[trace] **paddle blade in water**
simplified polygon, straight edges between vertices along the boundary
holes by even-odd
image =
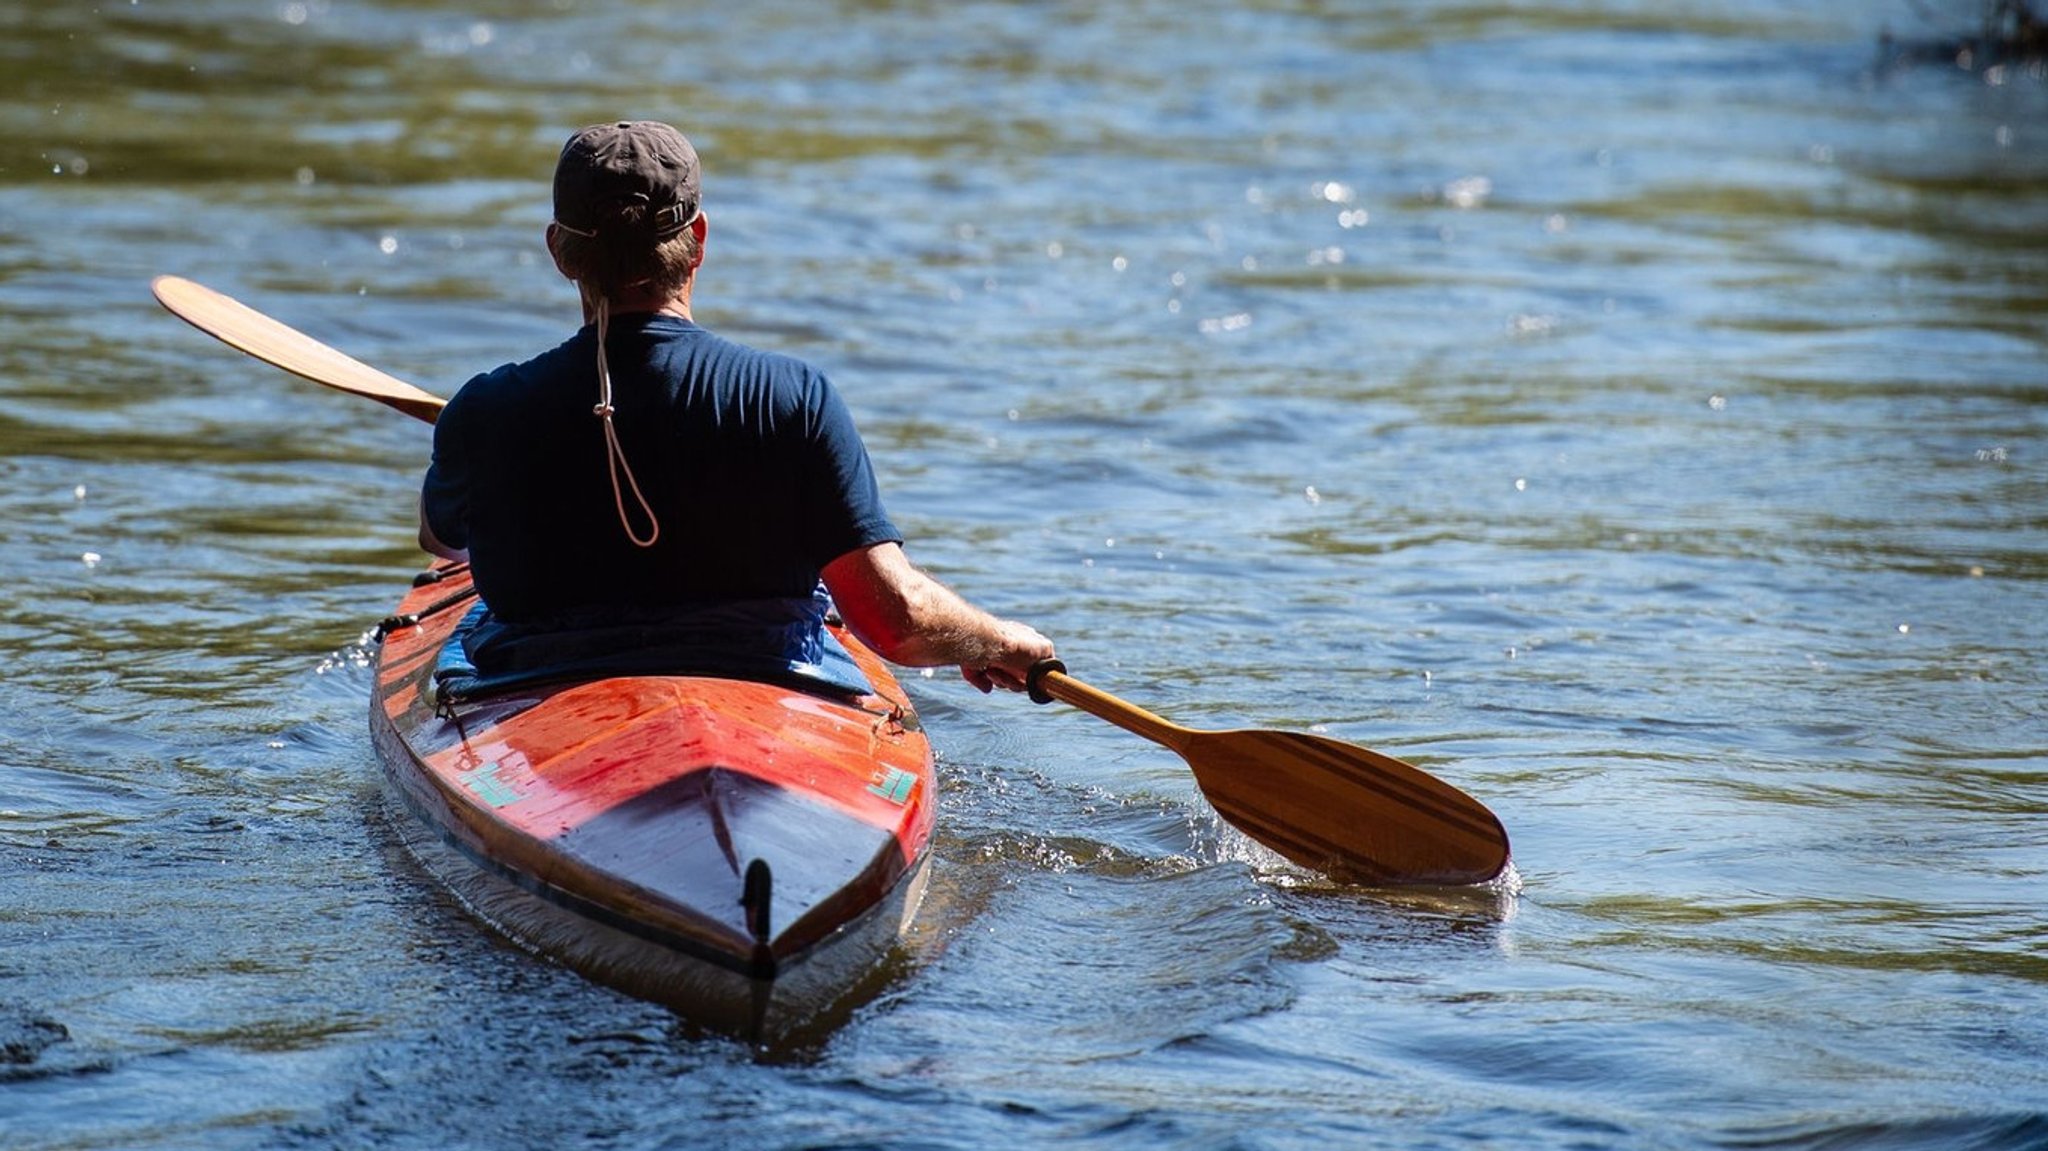
[[[1472,884],[1493,880],[1506,866],[1510,847],[1503,826],[1490,810],[1462,791],[1402,761],[1338,740],[1291,732],[1254,730],[1192,734],[1181,749],[1205,795],[1225,820],[1293,862],[1342,880],[1371,883]]]
[[[1373,883],[1465,885],[1491,881],[1506,868],[1510,845],[1499,819],[1475,798],[1407,763],[1355,745],[1318,736],[1267,730],[1207,732],[1184,727],[1067,675],[1062,662],[1049,658],[1032,669],[1029,680],[1031,698],[1040,703],[1056,698],[1180,753],[1207,798],[1225,820],[1295,863],[1343,880]]]

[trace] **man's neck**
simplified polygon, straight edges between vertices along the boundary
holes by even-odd
[[[609,299],[609,310],[613,317],[636,314],[655,314],[675,316],[686,320],[691,319],[691,283],[686,283],[680,291],[673,295],[666,295],[634,288],[625,289]],[[583,319],[586,324],[596,320],[596,296],[585,288],[581,291]]]

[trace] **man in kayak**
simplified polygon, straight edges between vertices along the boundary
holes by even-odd
[[[470,657],[486,672],[539,666],[625,645],[715,648],[816,663],[823,615],[833,605],[859,638],[892,662],[913,667],[955,664],[978,689],[1021,689],[1030,665],[1053,654],[1053,644],[1031,627],[983,612],[912,564],[882,504],[868,454],[840,397],[824,375],[806,362],[725,340],[691,321],[692,288],[707,236],[697,153],[674,127],[644,120],[592,126],[573,135],[558,158],[546,243],[560,272],[580,286],[585,326],[560,347],[469,380],[440,413],[421,499],[420,544],[436,556],[469,560],[490,620],[470,637]]]

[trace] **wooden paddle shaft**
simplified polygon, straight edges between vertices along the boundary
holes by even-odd
[[[1071,677],[1060,660],[1048,659],[1033,667],[1028,678],[1028,689],[1032,700],[1042,704],[1056,699],[1079,708],[1135,734],[1185,755],[1189,741],[1200,734]]]

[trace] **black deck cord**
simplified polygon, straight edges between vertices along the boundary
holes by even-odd
[[[393,615],[382,620],[375,629],[374,639],[379,642],[392,632],[417,625],[423,620],[476,597],[476,588],[472,585],[429,605],[418,612]],[[415,579],[415,587],[436,583],[462,571],[467,565],[460,564],[423,573]]]

